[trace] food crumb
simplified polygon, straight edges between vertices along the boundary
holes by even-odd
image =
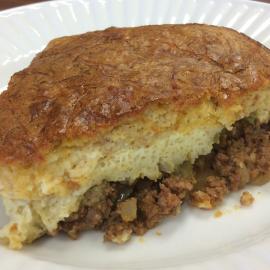
[[[258,192],[258,195],[261,195],[261,192]]]
[[[240,201],[241,205],[248,206],[250,206],[252,204],[255,199],[254,198],[249,192],[245,191],[244,190],[242,197],[241,195]]]
[[[232,212],[233,211],[229,210],[224,209],[223,212],[223,214],[231,214]]]
[[[156,235],[161,236],[161,233],[157,232]]]
[[[218,211],[213,215],[217,218],[220,217],[224,214],[222,212]]]
[[[238,205],[235,205],[234,208],[236,210],[240,210],[242,208]]]
[[[141,239],[140,237],[139,242],[145,242],[145,241],[142,237]]]

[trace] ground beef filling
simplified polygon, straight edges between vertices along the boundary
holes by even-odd
[[[104,241],[110,241],[122,243],[128,240],[131,234],[144,235],[148,229],[155,227],[164,217],[174,216],[180,212],[180,206],[186,199],[193,206],[206,209],[211,209],[219,202],[232,190],[236,191],[243,188],[247,184],[262,185],[270,180],[270,145],[269,140],[270,123],[261,125],[252,116],[239,121],[234,125],[232,131],[224,130],[221,134],[219,144],[215,144],[210,154],[198,158],[192,166],[188,161],[180,166],[177,172],[172,174],[163,173],[163,178],[155,182],[148,179],[138,179],[131,185],[125,185],[121,183],[104,181],[101,185],[92,187],[85,194],[78,211],[59,223],[58,230],[62,230],[68,233],[71,239],[77,239],[80,231],[91,228],[105,232]]]

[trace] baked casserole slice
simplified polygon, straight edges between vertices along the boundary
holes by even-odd
[[[122,243],[128,240],[132,232],[142,235],[149,229],[153,227],[164,217],[178,214],[183,200],[190,200],[192,205],[202,208],[210,209],[230,191],[243,188],[245,184],[267,175],[269,166],[259,162],[267,158],[268,150],[258,152],[256,147],[268,147],[268,125],[270,106],[270,52],[266,47],[246,36],[228,28],[195,24],[180,25],[158,25],[129,28],[112,28],[74,36],[58,38],[51,41],[45,49],[34,58],[29,67],[13,75],[6,90],[0,96],[0,191],[6,210],[11,220],[0,232],[1,239],[12,249],[20,249],[24,243],[29,243],[44,234],[56,235],[59,230],[67,231],[72,239],[76,239],[80,230],[91,228],[104,230],[104,240]],[[245,153],[245,158],[237,157],[237,162],[233,164],[237,153],[229,149],[238,141]],[[198,184],[201,173],[207,171],[202,185]],[[248,144],[247,135],[256,138]],[[253,143],[260,136],[260,142]]]

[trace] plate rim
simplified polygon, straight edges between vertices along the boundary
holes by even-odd
[[[44,6],[48,5],[52,3],[58,3],[62,4],[64,2],[79,2],[81,1],[71,0],[67,0],[63,1],[59,0],[51,0],[49,1],[36,3],[25,5],[18,7],[8,9],[1,11],[0,12],[0,18],[2,14],[14,13],[12,12],[21,10],[25,9],[28,9],[32,7],[37,6],[39,5]],[[235,0],[231,2],[239,3],[243,3],[245,2],[250,4],[251,3],[255,5],[265,5],[269,7],[270,7],[270,3],[259,2],[255,1],[247,0]],[[60,266],[59,265],[58,263],[50,261],[49,262],[45,261],[42,260],[42,262],[48,264],[48,266],[52,266],[51,264],[56,267]],[[169,266],[168,270],[169,269],[177,269],[174,267],[183,266],[185,265],[180,265],[178,264],[174,266]],[[85,269],[84,267],[72,266],[73,268],[71,269]],[[41,261],[41,259],[34,258],[30,258],[33,260],[39,262]],[[97,267],[99,268],[86,268],[89,269],[103,269],[105,268],[101,268]],[[93,2],[98,0],[92,0],[88,2]],[[224,254],[220,255],[219,256],[221,258]],[[199,262],[204,261],[206,260],[199,260]],[[127,268],[130,269],[136,269],[138,268]],[[198,0],[196,1],[200,2],[204,1]],[[218,2],[218,0],[214,0],[214,2]],[[157,269],[160,267],[155,267],[153,268]],[[65,266],[69,266],[71,265],[67,265]],[[29,269],[33,269],[35,268],[31,268]],[[59,269],[57,268],[56,268],[54,269]],[[1,256],[1,251],[0,254]],[[143,269],[141,268],[140,268],[139,269]]]

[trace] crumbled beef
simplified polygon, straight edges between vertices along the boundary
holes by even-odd
[[[216,204],[214,198],[209,196],[208,194],[202,191],[198,190],[191,193],[190,198],[191,206],[192,206],[205,209],[212,209]]]
[[[269,134],[266,130],[261,128],[258,124],[250,125],[242,124],[241,137],[237,139],[228,139],[224,141],[224,137],[222,146],[220,145],[216,145],[215,148],[217,152],[213,166],[218,175],[227,179],[229,183],[229,188],[236,191],[244,187],[241,183],[241,164],[244,164],[248,171],[251,180],[257,177],[259,173],[270,173],[270,147]],[[238,131],[240,127],[238,123]]]
[[[117,197],[117,187],[115,183],[110,184],[104,181],[101,185],[95,186],[87,191],[85,194],[78,211],[72,214],[62,222],[61,221],[58,228],[68,233],[71,239],[77,239],[80,231],[85,230],[90,228],[99,229],[103,223],[105,219],[109,217],[112,208]]]
[[[207,178],[206,177],[206,181],[207,187],[205,188],[205,192],[211,197],[215,199],[215,201],[217,201],[221,202],[225,195],[229,193],[229,191],[226,185],[226,180],[215,176],[211,176]]]
[[[170,191],[177,195],[180,199],[184,199],[189,191],[192,190],[193,186],[193,185],[190,180],[181,179],[178,177],[171,177],[164,179],[163,184],[170,189]]]
[[[101,230],[105,232],[104,241],[109,241],[120,242],[124,239],[128,239],[131,232],[142,236],[147,230],[156,226],[164,217],[173,216],[179,212],[181,201],[193,187],[189,180],[171,176],[159,182],[155,182],[147,179],[142,179],[136,182],[136,186],[123,189],[122,185],[118,183],[104,183],[99,186],[95,186],[88,190],[85,195],[79,210],[59,224],[59,229],[68,233],[71,239],[77,239],[80,231],[92,228]],[[125,196],[122,190],[126,190],[130,196],[137,199],[138,203],[138,211],[137,218],[129,222],[125,222],[121,217],[119,210],[122,203],[119,198]]]
[[[190,201],[192,206],[195,206],[201,208],[210,209],[216,206],[216,201],[221,202],[225,195],[229,193],[229,189],[227,188],[227,184],[226,180],[217,176],[210,176],[205,179],[205,185],[203,189],[202,190],[194,191],[190,196]]]
[[[120,215],[116,212],[113,212],[112,214],[103,226],[102,231],[106,232],[104,236],[104,242],[111,241],[119,243],[123,243],[129,239],[131,232],[132,234],[131,224],[122,220]]]
[[[126,222],[125,225],[125,229],[127,230],[131,229],[135,234],[142,235],[148,230],[156,226],[163,218],[176,215],[179,211],[184,192],[192,189],[192,184],[188,181],[184,179],[179,179],[179,177],[171,177],[166,179],[160,183],[156,183],[152,181],[148,180],[141,180],[137,183],[136,188],[134,195],[137,198],[139,198],[137,218],[131,222],[129,222],[129,228]],[[123,224],[123,220],[121,220],[119,215],[114,214],[114,218],[106,222],[104,227],[106,231],[106,233],[104,237],[104,241],[108,241],[108,239],[112,239],[112,234],[114,237],[116,231],[119,226],[122,228]]]
[[[138,205],[138,210],[140,214],[140,218],[139,221],[144,223],[148,229],[152,228],[165,217],[170,216],[176,215],[181,203],[179,197],[171,192],[164,184],[160,184],[161,191],[159,193],[155,192],[146,195]]]

